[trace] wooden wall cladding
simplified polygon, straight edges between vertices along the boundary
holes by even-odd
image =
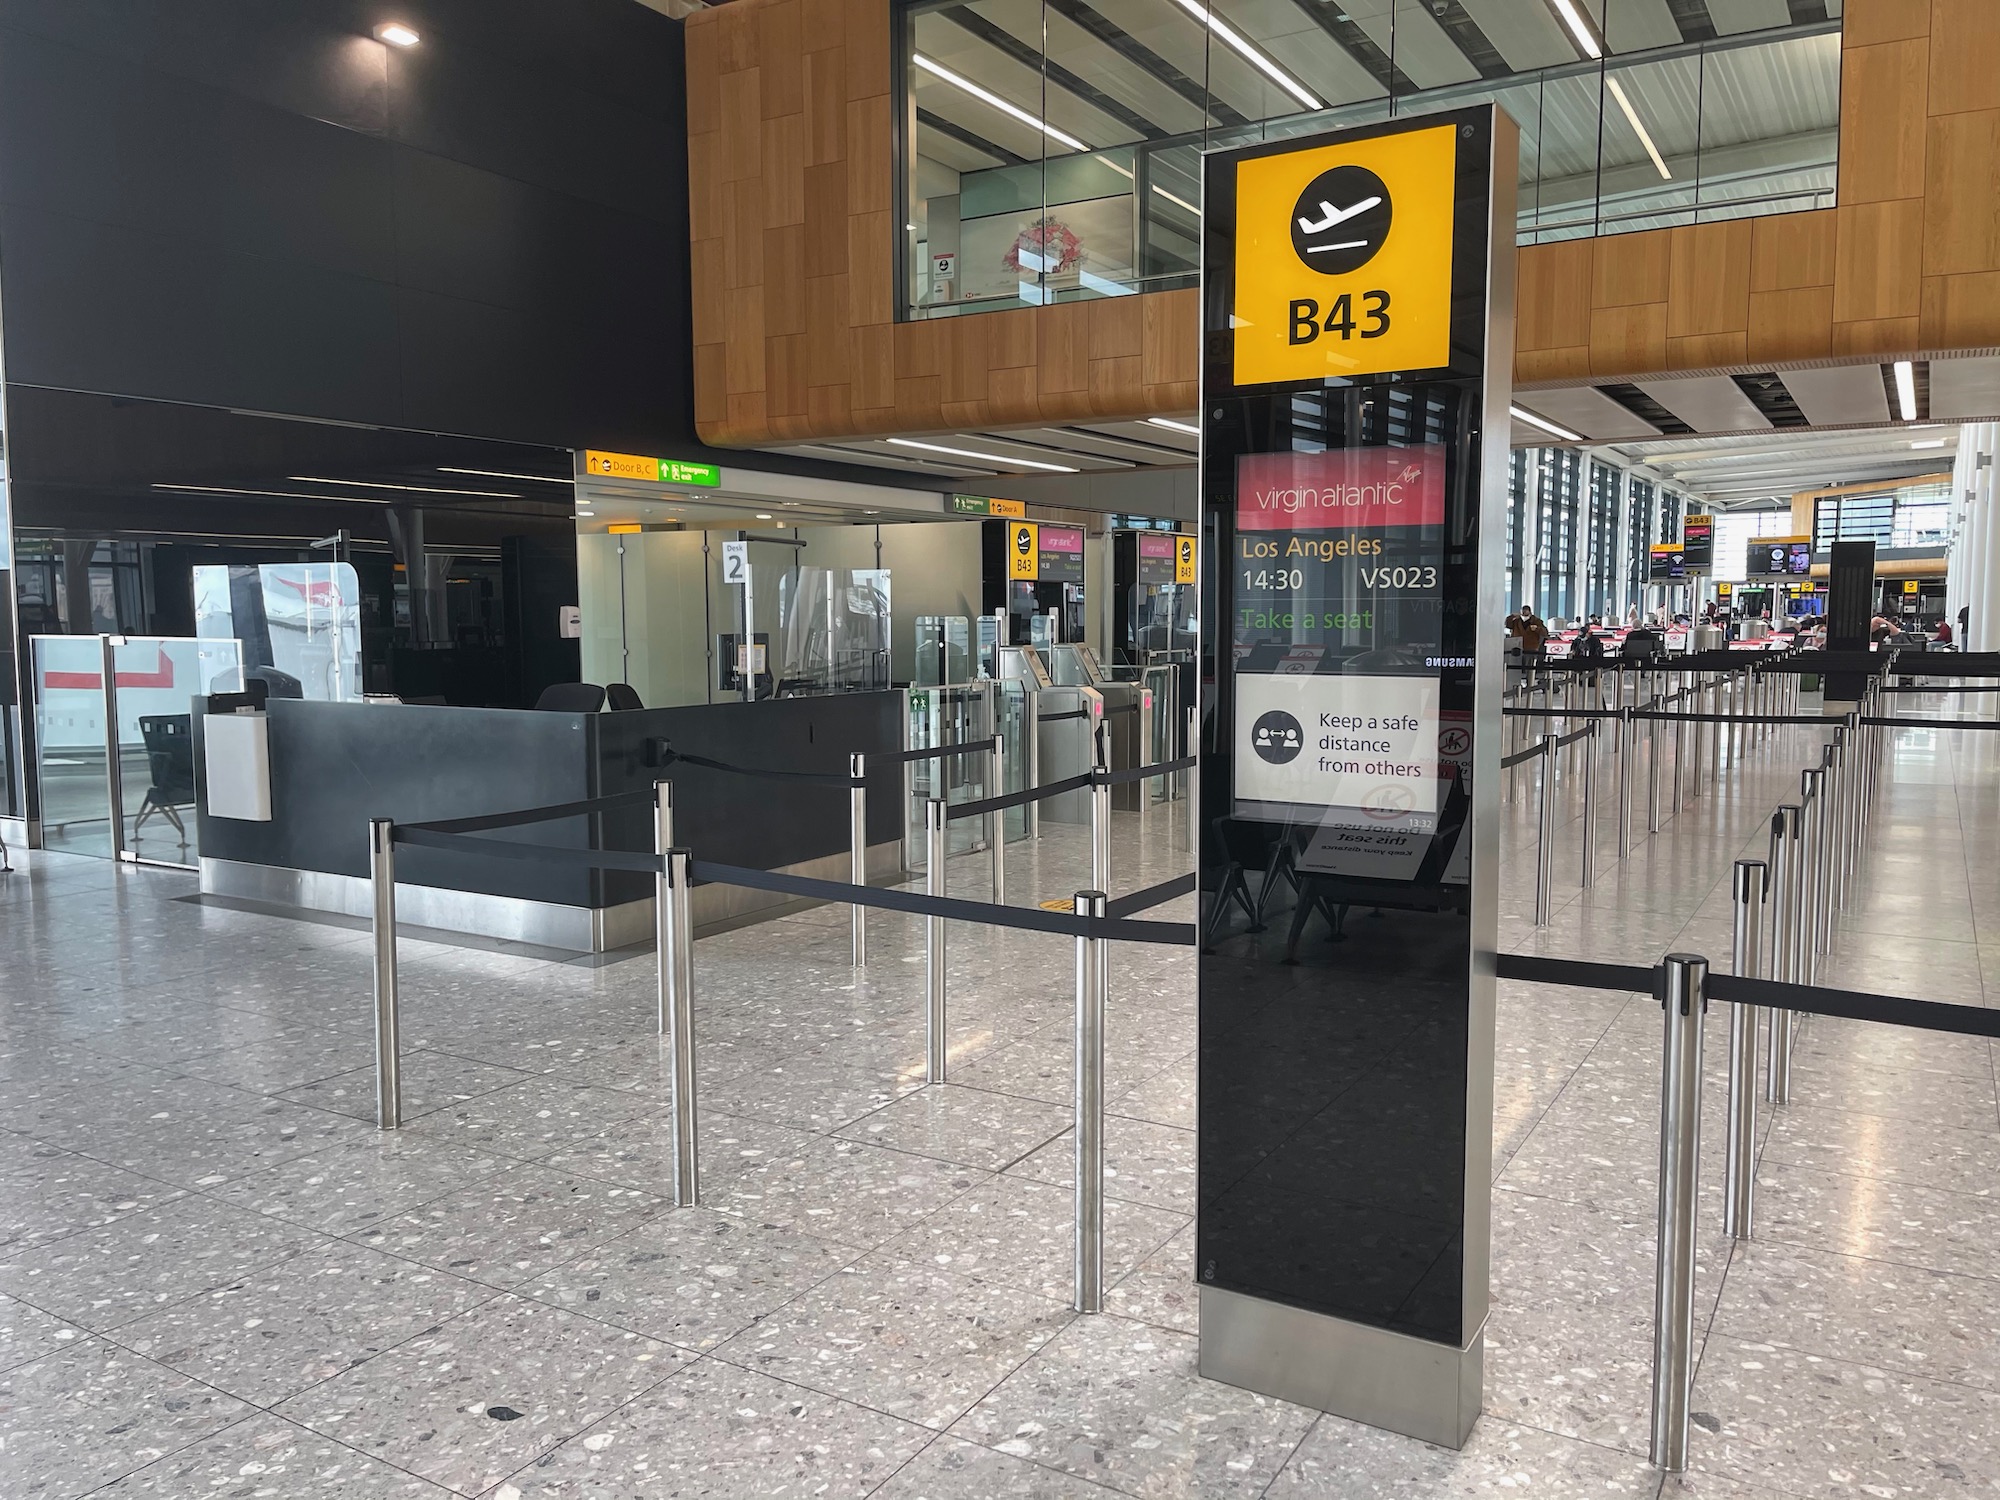
[[[1063,422],[1191,409],[1197,401],[1198,301],[1193,289],[910,323],[895,322],[894,83],[887,0],[738,0],[687,19],[690,183],[697,424],[705,442],[747,447],[813,438]]]
[[[908,323],[895,322],[895,100],[889,7],[884,0],[737,0],[688,17],[688,98],[697,426],[705,441],[724,446],[1142,416],[1191,409],[1197,401],[1199,307],[1194,289]],[[1841,163],[1837,208],[1523,248],[1518,263],[1516,381],[1635,379],[1677,371],[1835,357],[1880,357],[2000,343],[2000,32],[1990,0],[1847,0],[1843,40]]]
[[[1675,371],[1817,359],[1941,353],[2000,342],[2000,26],[1994,0],[1851,0],[1845,9],[1837,208],[1525,248],[1520,255],[1516,374],[1519,383],[1636,378]]]

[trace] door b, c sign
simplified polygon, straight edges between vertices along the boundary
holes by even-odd
[[[1253,157],[1238,163],[1233,353],[1235,383],[1245,385],[1431,369],[1449,364],[1457,128],[1441,124],[1325,147]]]

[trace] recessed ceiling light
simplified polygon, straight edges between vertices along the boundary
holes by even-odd
[[[1893,366],[1902,420],[1914,421],[1918,415],[1915,390],[1913,362],[1900,360]]]
[[[1040,132],[1048,138],[1077,151],[1086,151],[1091,149],[1086,143],[1060,130],[1016,105],[944,67],[922,54],[913,54],[913,62],[917,67],[979,99],[1012,118]]]
[[[1018,466],[1054,472],[1071,473],[1080,472],[1076,468],[1017,457],[991,454],[897,437],[885,439],[890,445],[941,453],[986,463]]]
[[[596,512],[589,510],[580,510],[576,512],[578,517],[593,517]]]
[[[286,476],[287,481],[375,489],[397,490],[433,494],[499,498],[521,498],[517,493],[366,481],[338,479],[310,476]]]
[[[420,40],[419,34],[406,25],[398,22],[388,22],[376,27],[373,34],[380,41],[401,48],[416,46]]]
[[[1583,442],[1581,436],[1558,426],[1516,406],[1510,406],[1510,416],[1549,433],[1565,441]]]
[[[1940,439],[1927,441],[1912,442],[1909,446],[1913,449],[1941,449],[1946,446],[1946,440]]]
[[[262,497],[304,499],[311,501],[360,503],[388,505],[396,503],[386,497],[275,491],[263,489],[165,483],[155,483],[150,486],[153,490],[185,493],[252,496]]]
[[[1615,76],[1606,79],[1607,86],[1628,122],[1633,129],[1662,179],[1672,181],[1672,175],[1657,146],[1643,124],[1620,82]]]
[[[1324,107],[1321,101],[1283,70],[1268,56],[1216,16],[1210,6],[1200,0],[1178,0],[1182,7],[1308,110],[1318,110]]]
[[[1200,430],[1197,426],[1172,419],[1161,417],[1151,417],[1146,419],[1149,424],[1191,435],[1200,436]]]
[[[756,513],[755,518],[761,520],[769,520],[774,519],[772,515],[768,513]]]
[[[1554,7],[1574,37],[1579,48],[1588,58],[1595,59],[1602,58],[1602,47],[1576,7],[1575,0],[1550,0]]]
[[[565,485],[573,485],[572,477],[518,473],[480,469],[439,466],[439,472],[474,476],[553,483]]]

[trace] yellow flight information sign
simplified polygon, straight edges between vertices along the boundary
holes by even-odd
[[[1010,580],[1034,581],[1038,578],[1039,562],[1038,524],[1026,522],[1012,522],[1008,528],[1008,559]]]
[[[1176,537],[1175,566],[1175,584],[1194,584],[1197,580],[1197,565],[1195,539],[1190,536]]]
[[[1294,152],[1255,157],[1237,163],[1233,330],[1234,379],[1238,386],[1441,368],[1449,363],[1458,126],[1441,125]]]

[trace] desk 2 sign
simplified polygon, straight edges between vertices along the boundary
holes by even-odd
[[[1458,128],[1447,125],[1245,160],[1237,164],[1234,333],[1234,383],[1241,385],[1422,370],[1449,365]]]

